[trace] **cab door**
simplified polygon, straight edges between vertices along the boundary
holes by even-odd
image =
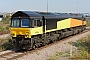
[[[38,19],[33,19],[32,22],[31,26],[32,25],[31,31],[31,35],[36,35],[43,34],[42,24],[42,20]]]

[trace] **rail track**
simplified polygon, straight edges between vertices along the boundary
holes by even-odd
[[[9,34],[10,31],[2,31],[4,32],[0,32],[0,35],[7,34]]]
[[[0,60],[5,60],[3,59],[8,60],[13,60],[26,55],[34,52],[38,50],[40,50],[50,46],[54,44],[55,44],[59,43],[68,39],[79,35],[89,31],[90,30],[86,30],[78,34],[71,36],[68,37],[55,42],[41,47],[39,48],[37,48],[34,50],[29,51],[21,50],[20,51],[12,50],[8,52],[1,54],[0,55]]]

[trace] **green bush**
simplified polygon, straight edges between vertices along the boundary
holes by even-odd
[[[0,46],[0,52],[4,51],[5,50],[9,50],[13,48],[12,44],[7,41],[5,42],[1,45]]]
[[[3,25],[3,22],[0,22],[0,25]]]
[[[86,25],[89,26],[90,26],[90,20],[88,20]]]
[[[3,24],[9,24],[10,20],[3,20],[3,22],[2,20]]]
[[[7,25],[6,30],[9,30],[10,26],[11,25]]]
[[[4,29],[1,25],[0,27],[0,31],[1,33]]]
[[[69,59],[71,60],[75,59],[76,60],[80,60],[78,59],[85,60],[83,59],[90,60],[90,34],[87,35],[87,36],[80,39],[75,43],[77,44],[73,46],[76,46],[78,49],[79,50],[81,51],[77,53],[79,54],[75,53],[76,55],[74,57],[74,55]]]

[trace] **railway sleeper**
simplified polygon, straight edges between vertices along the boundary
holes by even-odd
[[[37,48],[41,46],[43,44],[41,43],[35,43],[35,47]]]

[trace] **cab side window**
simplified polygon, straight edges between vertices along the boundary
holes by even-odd
[[[37,20],[34,20],[34,27],[37,27]]]
[[[38,27],[42,26],[42,20],[35,19],[37,20],[32,20],[32,27]]]
[[[37,20],[37,27],[43,26],[42,25],[42,20]]]

